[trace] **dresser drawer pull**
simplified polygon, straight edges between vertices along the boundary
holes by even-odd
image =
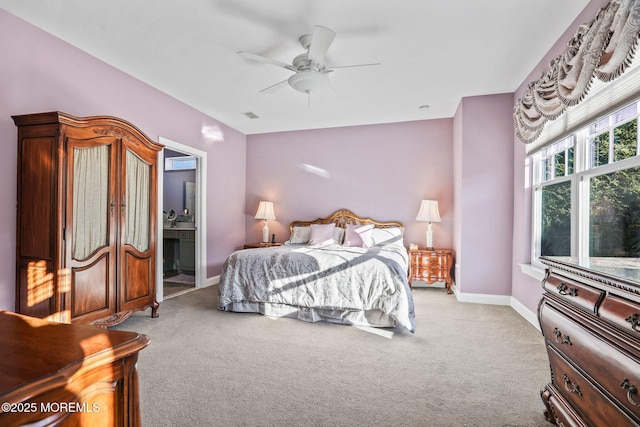
[[[559,294],[563,295],[576,296],[578,291],[577,288],[571,288],[566,285],[567,284],[562,283],[561,284],[557,286],[557,291],[558,289]]]
[[[568,392],[573,393],[582,398],[582,394],[577,385],[571,381],[567,375],[568,374],[563,374],[562,379],[563,380],[565,384],[565,388]]]
[[[621,387],[626,390],[627,390],[627,398],[629,402],[635,406],[640,406],[640,403],[636,402],[633,397],[637,394],[638,390],[635,386],[631,384],[629,380],[625,378],[621,383]]]
[[[639,313],[635,313],[625,319],[626,321],[630,323],[633,330],[640,332],[638,328],[640,324],[640,316],[637,314]]]
[[[570,342],[570,337],[567,335],[562,336],[562,332],[557,329],[559,328],[554,328],[553,333],[555,335],[555,339],[556,343],[572,345],[571,340]]]

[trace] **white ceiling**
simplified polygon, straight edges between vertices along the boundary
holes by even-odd
[[[349,0],[101,0],[0,0],[0,7],[245,134],[453,117],[461,97],[513,92],[587,4],[589,0]],[[298,43],[299,36],[312,32],[315,25],[326,26],[338,33],[326,57],[327,67],[378,62],[379,66],[338,69],[330,75],[331,87],[312,93],[309,106],[307,96],[286,86],[272,95],[258,92],[290,76],[292,71],[240,58],[235,52],[242,50],[269,57],[290,64],[293,58],[304,51]],[[260,118],[250,120],[244,112],[252,112]]]

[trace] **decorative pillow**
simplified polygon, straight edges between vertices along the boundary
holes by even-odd
[[[373,245],[372,232],[373,234],[374,225],[372,224],[365,225],[359,224],[347,224],[346,232],[345,236],[344,245],[346,246],[365,247],[369,247]]]
[[[404,248],[403,236],[404,228],[402,227],[391,227],[389,228],[374,228],[372,231],[372,236],[373,245],[379,246],[392,245],[396,245]]]
[[[333,238],[336,242],[340,244],[344,241],[345,233],[345,229],[341,227],[335,227],[333,233]]]
[[[335,224],[331,223],[332,224],[311,224],[310,227],[311,230],[310,235],[309,245],[323,245],[335,243],[334,232]]]
[[[290,244],[308,244],[311,236],[311,228],[308,226],[294,226],[289,240],[287,243]]]

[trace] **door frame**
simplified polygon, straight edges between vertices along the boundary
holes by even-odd
[[[206,210],[207,156],[206,152],[160,136],[159,141],[165,148],[180,152],[196,158],[196,206],[195,219],[196,233],[195,262],[195,288],[206,287]],[[156,295],[158,302],[163,301],[163,245],[162,241],[163,231],[163,203],[164,173],[164,149],[159,152],[158,160],[159,164],[158,183],[158,221],[157,240],[156,289]]]

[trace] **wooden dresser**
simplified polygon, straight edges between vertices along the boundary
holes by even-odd
[[[33,425],[60,426],[140,426],[140,420],[136,364],[139,351],[148,345],[149,337],[132,332],[106,330],[90,325],[61,324],[0,310],[0,426]]]
[[[541,260],[547,267],[546,276],[543,282],[544,291],[538,314],[548,353],[551,372],[551,381],[542,391],[542,398],[547,408],[545,414],[548,420],[564,426],[640,426],[640,397],[638,393],[640,386],[640,260],[624,258],[600,258],[580,259],[565,257],[548,257]]]

